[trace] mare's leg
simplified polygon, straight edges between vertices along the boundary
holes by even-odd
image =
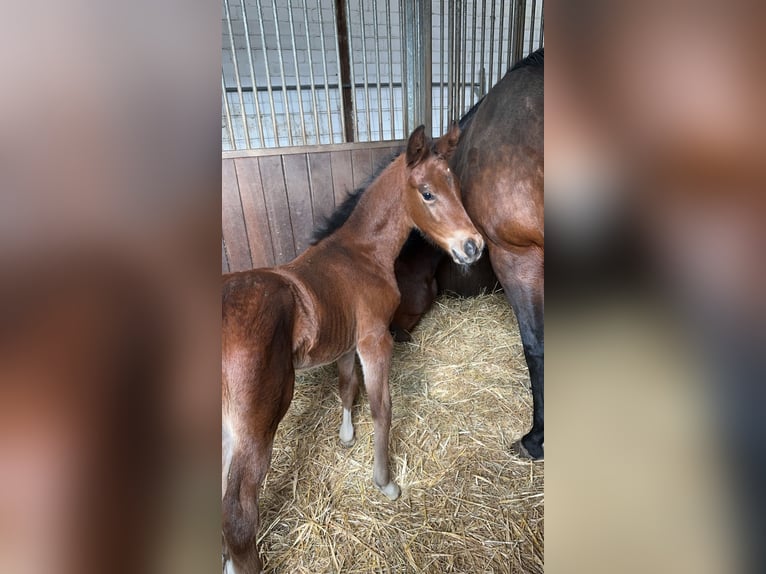
[[[533,404],[533,416],[532,429],[520,440],[519,451],[535,459],[541,459],[544,455],[544,257],[543,250],[536,246],[511,251],[489,244],[489,253],[493,268],[505,291],[506,296],[514,310],[519,324],[524,352],[530,376]]]
[[[360,338],[357,349],[363,369],[364,381],[369,399],[374,428],[374,465],[373,480],[376,486],[391,500],[397,499],[400,494],[400,488],[390,477],[388,454],[389,435],[391,422],[391,401],[389,387],[389,375],[390,361],[393,348],[393,341],[386,324],[379,329],[369,333]]]
[[[343,407],[342,422],[339,433],[340,441],[344,446],[349,447],[353,445],[355,440],[352,418],[352,408],[358,392],[359,382],[355,366],[355,362],[356,350],[355,349],[340,357],[337,361],[339,372],[339,390]]]

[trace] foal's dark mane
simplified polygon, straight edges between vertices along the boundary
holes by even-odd
[[[332,234],[345,224],[359,202],[364,192],[380,173],[391,164],[392,161],[402,153],[400,149],[388,159],[380,164],[364,186],[355,190],[349,194],[333,213],[326,217],[319,223],[314,231],[311,244],[315,245]],[[408,239],[408,243],[413,240],[413,234],[421,235],[417,230],[413,230]],[[432,153],[436,154],[436,150],[432,149]]]

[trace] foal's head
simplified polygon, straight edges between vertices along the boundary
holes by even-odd
[[[428,237],[451,255],[454,261],[459,264],[470,264],[479,259],[484,247],[484,241],[464,210],[461,199],[458,178],[451,171],[447,161],[455,147],[460,134],[460,128],[455,123],[448,133],[434,143],[425,133],[425,126],[418,127],[411,135],[408,141],[405,161],[407,169],[407,182],[404,199],[409,214],[416,227]]]

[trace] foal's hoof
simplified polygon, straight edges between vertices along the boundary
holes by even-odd
[[[350,425],[346,426],[341,426],[339,433],[339,439],[342,445],[347,448],[352,447],[355,443],[355,434],[353,426]]]
[[[524,445],[522,440],[520,440],[511,445],[511,451],[520,458],[531,460],[538,460],[540,461],[544,459],[544,452],[542,446],[537,449],[529,449]]]
[[[401,489],[395,482],[391,481],[387,485],[383,486],[376,485],[377,488],[388,498],[392,501],[398,499],[401,493]]]
[[[355,443],[355,437],[352,433],[349,440],[349,438],[345,438],[341,435],[339,438],[342,446],[348,448],[352,447]]]

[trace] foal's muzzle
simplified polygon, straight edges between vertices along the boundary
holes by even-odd
[[[480,258],[484,248],[484,240],[479,236],[477,239],[469,238],[461,243],[458,248],[454,247],[451,247],[451,256],[456,263],[463,265],[470,265]]]

